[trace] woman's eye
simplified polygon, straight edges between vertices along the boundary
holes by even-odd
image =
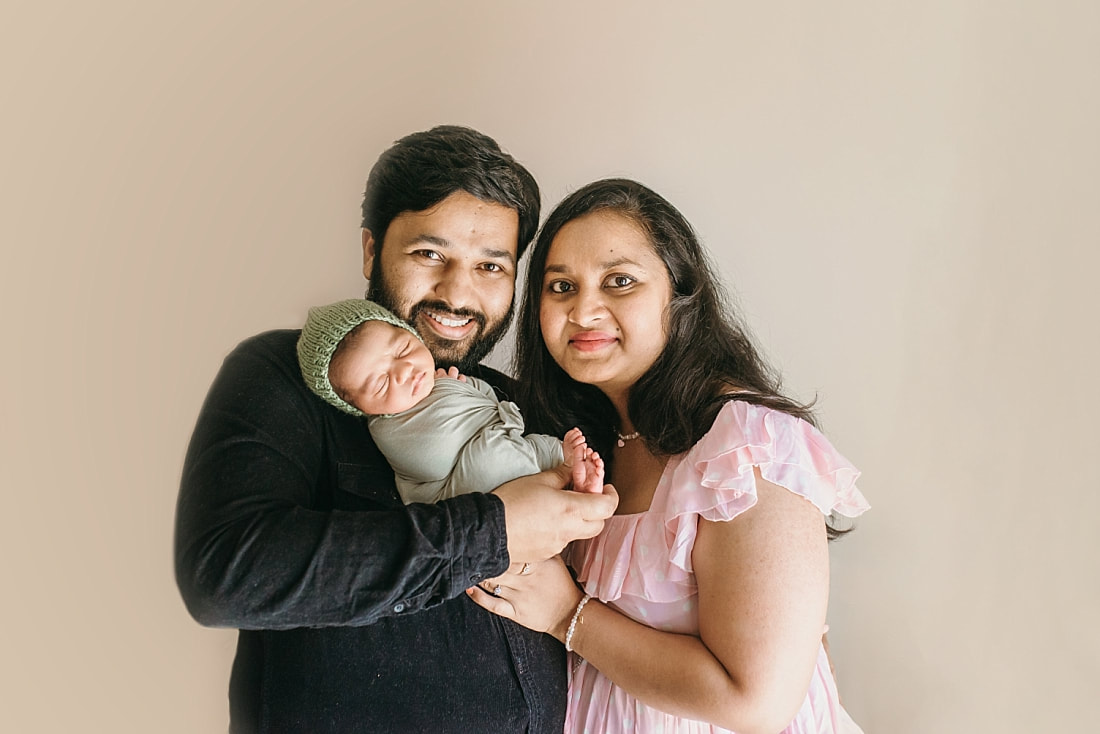
[[[553,281],[549,284],[548,289],[550,292],[560,294],[565,293],[573,289],[570,283],[558,280],[560,281]]]
[[[623,288],[633,284],[635,281],[632,277],[624,275],[614,275],[610,280],[610,286],[617,288]]]

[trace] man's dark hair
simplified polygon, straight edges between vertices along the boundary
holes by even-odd
[[[492,138],[467,127],[447,125],[403,137],[381,155],[368,176],[362,204],[362,227],[371,231],[377,248],[381,248],[388,227],[394,218],[403,212],[427,210],[457,191],[464,191],[484,201],[496,203],[517,211],[519,218],[517,261],[535,235],[540,212],[540,195],[537,183],[528,170],[500,148]]]

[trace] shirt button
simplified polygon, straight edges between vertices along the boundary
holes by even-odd
[[[470,576],[470,580],[475,583],[479,583],[482,579],[482,575],[478,573],[475,573]]]
[[[393,608],[394,613],[402,613],[406,608],[406,604],[398,602]]]

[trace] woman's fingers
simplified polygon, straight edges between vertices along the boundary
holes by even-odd
[[[504,575],[498,578],[502,578],[507,575],[517,575],[526,576],[532,574],[535,570],[539,562],[521,562],[517,561],[511,563]]]
[[[515,610],[512,604],[506,599],[500,596],[495,596],[487,592],[479,586],[475,586],[467,589],[467,593],[475,603],[493,613],[506,618],[515,620]]]

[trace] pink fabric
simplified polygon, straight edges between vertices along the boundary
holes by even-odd
[[[825,514],[832,512],[855,518],[870,506],[854,484],[859,472],[811,425],[787,414],[740,401],[725,404],[710,431],[687,453],[669,460],[656,489],[648,512],[611,517],[598,537],[573,544],[568,554],[586,592],[642,623],[669,632],[698,634],[697,591],[691,557],[699,518],[726,522],[753,506],[757,499],[753,467],[759,467],[762,477],[810,500]],[[565,732],[608,733],[720,733],[728,730],[662,713],[637,701],[580,658],[573,655]],[[840,706],[837,691],[822,647],[805,703],[783,734],[859,734],[861,730]]]

